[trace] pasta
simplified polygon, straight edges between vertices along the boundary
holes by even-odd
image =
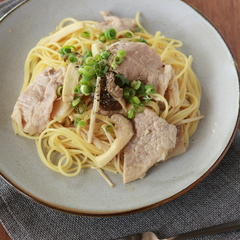
[[[122,174],[123,172],[123,161],[120,151],[108,164],[101,168],[99,168],[95,158],[107,151],[116,138],[117,134],[117,130],[111,118],[97,113],[91,116],[94,104],[91,95],[83,97],[84,105],[80,106],[83,111],[77,112],[72,108],[68,109],[64,114],[51,120],[47,125],[44,131],[39,135],[31,135],[24,132],[14,120],[13,127],[16,133],[24,137],[35,140],[38,153],[42,161],[47,167],[68,177],[72,177],[77,175],[85,168],[89,168],[96,169],[106,180],[111,186],[113,185],[105,174],[105,171]],[[158,93],[152,94],[152,99],[143,106],[152,109],[157,115],[166,120],[169,124],[178,125],[182,124],[184,129],[184,140],[186,148],[189,146],[189,138],[193,135],[202,116],[199,109],[201,97],[201,86],[191,66],[193,60],[192,56],[187,57],[177,49],[182,46],[182,42],[178,40],[167,38],[157,31],[153,36],[145,30],[139,21],[139,12],[136,16],[136,21],[138,28],[142,30],[135,32],[127,30],[118,31],[116,39],[131,41],[143,39],[156,51],[165,65],[171,65],[174,70],[174,76],[169,83],[168,87],[169,91],[163,96]],[[67,18],[60,22],[55,31],[48,36],[43,38],[39,42],[34,48],[30,50],[25,63],[25,71],[24,80],[21,92],[25,90],[43,70],[51,66],[56,69],[60,67],[67,67],[68,62],[63,60],[59,52],[63,46],[73,46],[79,54],[83,54],[86,49],[91,50],[91,45],[99,41],[99,36],[103,31],[95,27],[98,22],[90,21],[78,21],[71,18]],[[177,84],[179,91],[180,103],[176,105],[171,95],[172,88]],[[162,109],[156,101],[161,101],[164,106]],[[104,43],[107,46],[115,40]],[[74,126],[75,121],[82,123]],[[90,124],[92,120],[96,123],[94,125]],[[83,33],[88,33],[85,37]]]

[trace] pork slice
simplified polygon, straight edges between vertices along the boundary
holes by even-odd
[[[14,109],[11,118],[16,121],[19,126],[23,129],[23,131],[32,135],[41,133],[45,128],[47,124],[50,120],[50,116],[53,108],[53,103],[57,97],[57,88],[63,84],[65,72],[66,72],[65,68],[60,68],[55,71],[53,67],[49,67],[39,74],[34,81],[26,89],[19,97],[14,107]]]
[[[113,28],[118,32],[123,30],[127,30],[134,31],[134,30],[136,27],[137,26],[136,21],[134,18],[120,18],[111,14],[109,11],[100,11],[100,12],[103,17],[105,22],[99,23],[101,24],[96,25],[97,28],[103,30],[103,31],[107,29],[108,28]]]
[[[129,142],[124,149],[123,181],[126,183],[136,180],[145,176],[148,169],[158,162],[165,160],[167,156],[169,151],[175,147],[176,141],[177,130],[176,126],[169,124],[163,119],[156,115],[156,113],[146,107],[143,112],[137,114],[133,120],[135,130],[135,134]]]
[[[114,58],[119,50],[126,50],[126,56],[123,62],[117,66],[117,68],[113,71],[121,75],[130,81],[136,80],[140,80],[145,84],[153,84],[155,88],[156,92],[160,93],[163,96],[168,86],[168,84],[172,77],[173,71],[171,65],[164,65],[161,61],[160,57],[154,49],[150,47],[145,43],[138,43],[126,41],[123,40],[118,42],[111,44],[107,49],[111,54],[108,59],[110,64],[112,63]]]
[[[177,135],[176,144],[174,148],[170,151],[169,152],[167,158],[168,159],[172,158],[173,157],[181,154],[185,152],[186,151],[186,147],[184,141],[184,130],[183,125],[178,125],[177,128]]]

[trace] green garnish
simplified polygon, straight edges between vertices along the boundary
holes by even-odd
[[[131,32],[127,32],[123,35],[127,38],[131,38],[133,36]]]
[[[82,127],[85,126],[86,122],[85,124],[85,121],[81,120],[78,118],[76,118],[74,122],[74,126],[78,126]]]
[[[136,39],[137,42],[142,42],[147,44],[148,45],[149,45],[147,41],[145,39],[141,38],[140,39]]]
[[[72,99],[71,106],[74,107],[78,106],[81,101],[81,99],[79,96],[77,99],[76,97],[73,101]]]
[[[81,34],[82,37],[86,38],[90,38],[91,35],[90,34],[88,31],[83,31]]]
[[[112,132],[113,130],[113,129],[112,125],[107,125],[105,128],[106,132]]]
[[[62,94],[62,92],[63,86],[59,86],[61,87],[58,87],[57,91],[57,95],[61,96]]]
[[[107,40],[111,40],[116,39],[117,32],[116,31],[114,28],[110,28],[106,29],[102,34],[100,34],[98,38],[100,42],[101,41],[103,43],[107,42],[105,41]]]

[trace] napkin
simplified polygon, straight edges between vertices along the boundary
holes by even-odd
[[[77,240],[109,240],[136,233],[147,231],[152,231],[156,233],[159,238],[163,238],[213,225],[235,220],[240,218],[240,131],[238,131],[229,150],[223,159],[213,172],[204,180],[194,188],[180,197],[170,202],[147,211],[123,216],[111,217],[85,217],[72,215],[54,210],[41,205],[29,199],[13,187],[2,178],[0,178],[0,217],[1,223],[13,240],[56,240],[60,239]],[[235,231],[195,238],[197,240],[236,240],[240,239],[240,229]],[[23,1],[15,0],[0,2],[0,17],[4,15],[14,6]]]
[[[235,220],[240,218],[240,131],[238,131],[229,150],[223,159],[213,172],[204,180],[194,188],[180,197],[170,202],[147,211],[123,216],[111,217],[85,217],[72,215],[54,210],[41,205],[27,198],[2,179],[0,181],[0,220],[3,225],[12,239],[17,240],[54,240],[58,239],[79,240],[105,240],[112,239],[127,235],[145,231],[153,231],[160,237],[172,236],[181,233],[213,225]],[[240,239],[240,229],[235,231],[202,237],[194,238],[201,240],[236,240]]]

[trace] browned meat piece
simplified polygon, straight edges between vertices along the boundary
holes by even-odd
[[[102,78],[101,83],[100,104],[100,109],[104,110],[105,111],[114,111],[122,109],[122,107],[120,103],[108,92],[107,87],[107,80],[106,78]]]
[[[123,181],[127,183],[135,180],[144,177],[148,169],[158,162],[165,160],[167,156],[169,151],[175,147],[176,141],[177,130],[176,126],[169,124],[163,119],[157,116],[151,109],[145,108],[143,112],[137,114],[133,120],[135,129],[135,134],[129,142],[124,149]]]
[[[149,47],[146,43],[138,43],[126,41],[120,41],[110,45],[107,49],[111,54],[109,58],[110,65],[119,50],[126,50],[126,56],[124,60],[121,64],[117,66],[117,69],[113,71],[122,75],[127,79],[131,81],[136,80],[141,80],[145,84],[153,84],[156,91],[163,96],[168,86],[169,81],[172,77],[172,67],[169,65],[163,65],[161,61],[160,57],[153,48]]]
[[[124,98],[123,95],[123,89],[121,88],[117,85],[115,83],[114,73],[112,72],[108,72],[106,75],[106,88],[109,93],[110,93],[113,98],[119,102],[123,109],[127,111],[126,107],[126,103]]]
[[[99,24],[95,26],[103,31],[108,28],[113,28],[118,32],[124,30],[129,30],[134,31],[135,27],[137,26],[134,18],[120,18],[116,16],[114,16],[108,11],[102,11],[100,12],[103,17],[105,21]]]
[[[49,67],[37,76],[33,83],[30,84],[26,89],[19,97],[15,105],[13,110],[12,119],[16,121],[23,131],[30,134],[37,134],[42,132],[45,128],[47,124],[50,120],[50,116],[53,108],[53,103],[57,97],[56,91],[58,87],[62,85],[64,80],[64,76],[66,71],[64,68],[59,68],[56,72],[53,67]]]

